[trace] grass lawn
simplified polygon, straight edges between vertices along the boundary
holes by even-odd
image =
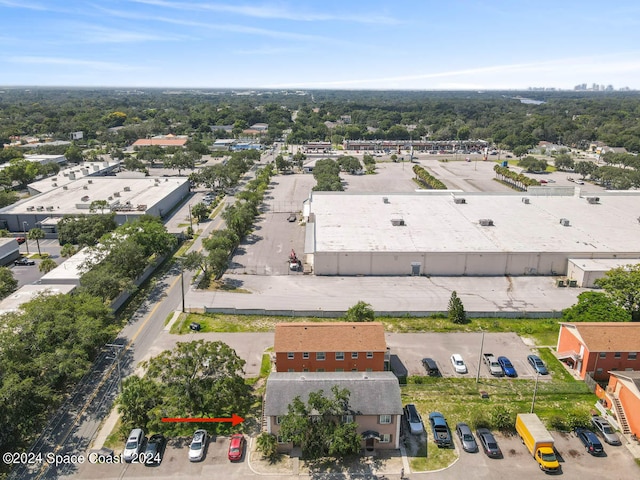
[[[505,412],[510,419],[508,425],[515,426],[515,414],[530,412],[536,380],[499,378],[483,379],[478,383],[474,379],[452,378],[410,377],[408,385],[402,389],[402,403],[415,403],[426,424],[429,412],[438,411],[444,414],[452,432],[457,422],[466,422],[475,430],[479,423],[495,424],[497,416]],[[548,349],[542,348],[539,352],[552,374],[550,379],[546,377],[538,381],[538,385],[534,410],[543,421],[548,421],[559,414],[566,418],[574,417],[586,420],[597,399],[584,382],[575,380],[564,368]],[[489,395],[488,399],[481,398],[479,391],[486,391]]]
[[[447,318],[437,317],[420,318],[414,317],[403,317],[397,318],[379,317],[375,320],[384,324],[385,331],[399,333],[432,332],[471,332],[475,331],[498,332],[514,332],[522,336],[531,338],[539,345],[556,345],[559,330],[558,319],[506,319],[486,318],[470,319],[470,323],[463,325],[457,325],[450,322]],[[190,322],[197,322],[201,324],[203,332],[273,332],[277,323],[293,321],[298,322],[302,321],[317,322],[339,321],[340,319],[293,317],[254,316],[212,314],[199,314],[191,313],[175,324],[171,329],[171,333],[190,333],[189,326]]]
[[[431,433],[429,431],[427,444],[421,444],[415,455],[408,458],[412,471],[418,472],[425,471],[431,471],[443,469],[455,461],[457,457],[456,450],[448,448],[438,448],[433,441]],[[428,424],[424,426],[428,428]]]

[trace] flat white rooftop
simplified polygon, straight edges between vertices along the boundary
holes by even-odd
[[[40,282],[41,284],[46,285],[68,284],[79,285],[80,276],[84,273],[83,265],[86,261],[91,259],[95,256],[89,248],[85,247],[52,270],[41,277]]]
[[[596,272],[606,272],[614,268],[623,267],[640,264],[640,258],[630,259],[617,259],[613,258],[603,259],[579,259],[569,258],[568,261],[585,271]]]
[[[30,301],[38,295],[41,294],[47,294],[52,295],[69,293],[75,289],[75,285],[46,285],[28,284],[23,286],[7,297],[0,301],[0,314],[12,312],[19,310],[22,304]]]
[[[95,200],[106,200],[111,207],[129,205],[132,212],[144,213],[149,208],[155,205],[172,192],[181,187],[188,181],[188,177],[159,177],[129,178],[125,179],[114,177],[89,177],[71,182],[64,186],[59,186],[50,191],[35,196],[25,201],[9,206],[2,210],[2,214],[24,214],[41,212],[59,215],[68,214],[88,214],[90,205]]]
[[[640,192],[599,193],[599,203],[589,203],[586,197],[575,195],[550,195],[459,193],[430,191],[423,193],[399,194],[359,194],[320,192],[311,192],[310,210],[315,216],[315,252],[322,252],[623,252],[630,253],[640,251],[638,240],[640,233]],[[494,226],[481,226],[480,219],[491,219]],[[393,226],[392,220],[403,219],[405,226]],[[464,198],[465,203],[455,203],[453,198]],[[570,226],[563,226],[560,219],[567,219]]]
[[[119,161],[104,161],[102,162],[85,162],[79,165],[62,169],[54,176],[30,183],[28,186],[31,191],[43,192],[47,192],[71,183],[86,176],[97,175],[104,171],[114,167],[120,163]]]

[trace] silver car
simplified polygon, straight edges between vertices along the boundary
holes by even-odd
[[[125,462],[129,463],[135,460],[137,460],[142,448],[145,441],[145,435],[143,429],[137,428],[131,431],[127,439],[123,453],[123,458]]]
[[[188,455],[190,461],[195,462],[203,460],[207,444],[207,440],[208,436],[206,430],[197,430],[194,434],[189,448]]]
[[[603,438],[606,443],[618,446],[622,444],[620,439],[611,426],[608,421],[600,416],[592,416],[591,421],[595,429]]]
[[[473,453],[478,451],[478,446],[476,441],[469,426],[465,423],[458,423],[456,426],[456,433],[459,439],[461,444],[464,451]]]

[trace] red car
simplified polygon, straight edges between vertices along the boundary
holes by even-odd
[[[21,244],[25,243],[26,240],[25,237],[16,237],[16,240],[18,244]]]
[[[241,434],[233,434],[231,437],[228,453],[228,459],[231,461],[239,461],[242,457],[245,444],[245,437]]]

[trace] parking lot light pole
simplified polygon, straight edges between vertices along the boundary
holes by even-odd
[[[476,383],[479,383],[480,371],[482,359],[483,352],[484,336],[485,332],[483,331],[482,330],[482,334],[480,352],[478,366],[477,370]]]
[[[29,249],[27,236],[27,232],[26,228],[28,225],[29,224],[25,221],[23,221],[23,230],[25,242],[26,249],[27,251],[27,255],[29,255]]]
[[[533,396],[530,413],[534,413],[534,409],[536,398],[538,385],[539,375],[540,375],[538,371],[536,371],[536,377],[534,389]]]

